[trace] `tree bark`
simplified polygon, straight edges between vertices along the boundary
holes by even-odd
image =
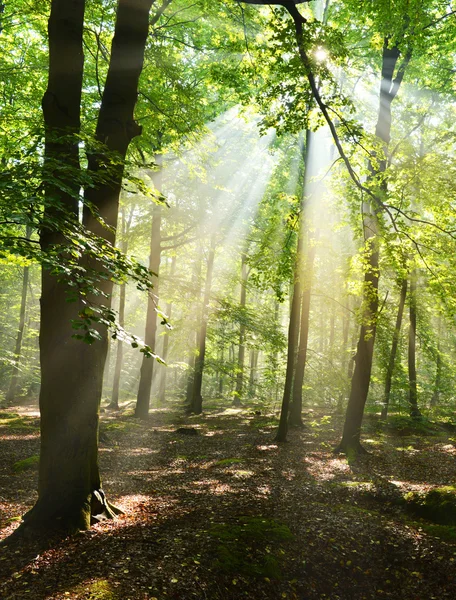
[[[292,400],[288,422],[289,426],[303,427],[302,414],[302,405],[303,401],[302,394],[302,390],[304,379],[308,343],[311,291],[314,261],[316,252],[315,240],[312,236],[310,247],[307,254],[307,261],[303,286],[300,322],[299,347],[296,362],[295,373],[293,385]]]
[[[301,300],[301,279],[299,266],[302,256],[302,249],[303,241],[301,233],[302,228],[302,220],[300,226],[300,233],[298,237],[298,241],[296,259],[296,264],[294,272],[294,281],[292,291],[291,307],[289,320],[287,354],[287,362],[284,389],[278,429],[275,437],[275,441],[285,443],[288,431],[288,421],[290,402],[292,390],[298,338]],[[303,216],[301,212],[301,220]]]
[[[397,350],[399,342],[400,334],[405,303],[407,292],[407,279],[402,279],[400,298],[395,326],[387,371],[385,381],[384,403],[382,408],[381,417],[382,420],[386,420],[388,412],[392,380],[394,369]]]
[[[250,352],[250,364],[249,387],[249,397],[252,398],[255,396],[255,390],[257,378],[257,374],[259,357],[259,350],[252,348]]]
[[[360,330],[353,374],[342,439],[334,452],[343,452],[352,457],[366,452],[360,443],[361,425],[370,384],[378,307],[379,261],[379,251],[377,206],[366,202],[364,212],[364,220],[365,252],[366,266],[363,291],[363,318]],[[385,37],[383,46],[379,109],[375,133],[377,138],[382,142],[384,154],[376,167],[370,162],[370,182],[387,170],[387,151],[391,134],[391,106],[401,84],[408,61],[407,56],[394,75],[400,55],[398,46],[388,47],[389,38]],[[375,193],[383,196],[387,191],[386,179],[385,175]]]
[[[98,425],[103,373],[107,348],[107,332],[105,327],[99,327],[101,339],[90,346],[74,339],[71,322],[84,306],[81,299],[72,303],[67,302],[68,283],[58,281],[49,271],[43,268],[41,307],[40,352],[42,376],[40,399],[41,423],[41,446],[37,503],[24,518],[24,527],[31,529],[58,529],[68,532],[88,528],[94,520],[113,516],[115,511],[107,501],[102,490],[98,465]],[[124,159],[131,139],[141,131],[133,119],[139,75],[142,69],[145,45],[148,32],[151,0],[119,0],[109,68],[97,122],[96,140],[106,148],[88,156],[88,171],[98,183],[86,189],[85,199],[109,227],[104,226],[86,204],[83,221],[88,230],[101,236],[110,244],[114,243]],[[79,180],[74,176],[79,167],[79,147],[80,113],[83,70],[83,45],[82,45],[85,0],[52,0],[48,29],[50,64],[47,90],[42,100],[46,132],[45,166],[62,165],[61,171],[56,173],[60,183],[46,183],[47,213],[49,220],[63,215],[78,220]],[[44,229],[40,237],[43,250],[57,244],[65,244],[60,234]],[[99,286],[108,297],[108,305],[113,283],[106,278]],[[116,167],[107,166],[115,153]],[[98,295],[88,301],[100,301]]]
[[[202,385],[206,347],[206,342],[207,326],[209,314],[209,305],[212,282],[216,243],[215,236],[212,236],[211,243],[207,263],[207,267],[204,296],[203,300],[201,326],[199,334],[199,348],[198,354],[195,358],[194,375],[194,379],[192,392],[191,403],[189,407],[189,411],[194,414],[201,414],[203,401],[202,394]]]
[[[409,404],[410,416],[413,418],[418,418],[422,415],[418,407],[417,380],[416,363],[416,325],[417,321],[416,306],[416,281],[417,277],[416,268],[411,272],[410,281],[409,305],[410,317],[409,335],[408,352],[408,362],[409,384]]]
[[[9,387],[5,397],[5,401],[7,405],[13,403],[16,396],[18,377],[19,377],[22,343],[24,332],[27,301],[27,291],[29,279],[29,274],[30,268],[28,265],[24,267],[23,272],[20,310],[19,315],[19,321],[15,345],[13,367]],[[32,233],[31,226],[26,227],[25,237],[29,239]]]
[[[233,405],[237,407],[241,406],[241,400],[243,395],[244,373],[245,351],[245,340],[246,334],[245,315],[246,299],[247,277],[246,253],[243,253],[241,259],[241,283],[240,306],[240,312],[241,318],[239,338],[239,346],[237,370],[236,385],[234,396]]]

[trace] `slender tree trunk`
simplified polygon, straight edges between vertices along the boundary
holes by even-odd
[[[206,347],[206,342],[207,326],[209,314],[209,305],[212,282],[216,243],[215,236],[213,236],[211,242],[207,263],[207,267],[205,287],[203,302],[201,326],[199,334],[199,352],[195,359],[194,378],[194,383],[192,392],[192,401],[189,410],[195,414],[201,414],[203,401],[202,394],[202,385]]]
[[[292,390],[298,338],[301,300],[301,283],[300,268],[296,264],[294,272],[294,282],[292,290],[291,307],[289,320],[286,373],[279,425],[275,438],[276,442],[285,442],[288,431],[288,419],[290,402]],[[297,249],[296,263],[300,263],[302,256],[302,249],[303,241],[301,231],[303,228],[301,223]],[[302,213],[300,218],[303,219]]]
[[[161,372],[161,376],[159,390],[159,395],[158,400],[159,404],[163,406],[166,402],[167,367],[164,365],[162,365]],[[163,344],[162,359],[166,362],[168,357],[169,341],[169,334],[167,329],[164,337]],[[176,256],[173,256],[171,261],[170,276],[172,282],[175,273],[176,265]],[[170,320],[171,319],[172,311],[172,303],[168,303],[166,307],[166,314]]]
[[[224,381],[224,346],[222,346],[220,350],[220,360],[221,368],[219,371],[219,381],[218,392],[220,397],[223,397]]]
[[[119,339],[117,342],[117,348],[113,382],[112,397],[111,402],[108,407],[109,409],[118,410],[119,406],[119,394],[121,373],[123,361],[123,342]],[[120,245],[121,250],[125,255],[128,250],[128,236],[133,216],[133,209],[130,210],[128,221],[127,220],[124,207],[122,210],[122,241]],[[120,284],[119,299],[119,306],[118,321],[120,326],[124,328],[125,320],[126,286],[126,283]]]
[[[418,406],[417,384],[416,361],[416,325],[417,321],[416,308],[416,284],[417,274],[415,269],[411,272],[410,281],[409,305],[410,315],[409,337],[408,352],[408,362],[409,384],[409,402],[410,416],[413,418],[417,418],[421,416]]]
[[[279,426],[275,438],[277,442],[285,442],[288,431],[288,421],[296,360],[297,348],[299,337],[299,326],[302,297],[303,257],[305,228],[304,219],[305,195],[305,181],[304,188],[301,200],[300,209],[300,216],[298,238],[293,277],[293,285],[291,286],[291,303],[288,333],[287,360],[284,390],[283,394]],[[306,169],[310,142],[310,131],[307,130],[304,150],[303,161],[304,170]],[[305,171],[304,176],[306,181],[307,175]]]
[[[159,274],[161,258],[161,234],[162,204],[155,204],[153,208],[150,244],[149,269],[153,274],[154,278],[154,284],[153,293],[149,292],[146,317],[145,338],[145,342],[155,353],[156,345],[157,317],[156,309],[159,296]],[[140,372],[140,376],[135,413],[135,417],[147,420],[149,413],[150,400],[155,361],[154,357],[149,357],[143,355]],[[161,191],[160,172],[154,177],[156,190]],[[162,155],[156,155],[156,161],[159,171],[162,167]]]
[[[196,290],[195,293],[196,302],[194,307],[194,311],[197,315],[195,331],[191,334],[194,339],[189,344],[189,352],[187,360],[188,368],[188,373],[186,389],[186,406],[189,411],[193,400],[193,393],[195,378],[195,355],[199,346],[199,334],[201,325],[202,317],[201,286],[202,258],[202,249],[200,248],[194,267],[192,275],[193,288]]]
[[[343,452],[354,457],[358,454],[365,451],[360,442],[361,426],[370,383],[377,320],[379,271],[378,206],[367,204],[364,211],[364,226],[366,266],[363,291],[363,317],[358,341],[353,374],[342,439],[335,452]],[[378,166],[369,165],[371,174],[370,182],[381,173],[385,173],[387,166],[387,153],[391,132],[391,106],[401,84],[409,58],[405,57],[394,76],[400,53],[396,46],[388,48],[389,38],[385,37],[383,46],[379,109],[375,135],[382,142],[385,155],[380,158]],[[375,193],[379,198],[387,193],[386,177]]]
[[[250,351],[250,364],[249,387],[249,397],[252,398],[255,396],[255,390],[256,384],[258,363],[259,355],[259,351],[253,348]]]
[[[71,322],[85,306],[81,301],[67,303],[68,284],[57,281],[47,270],[43,268],[41,307],[40,354],[42,377],[40,397],[41,425],[41,446],[37,503],[24,518],[24,527],[71,531],[88,528],[92,520],[113,516],[114,510],[106,500],[102,490],[98,465],[98,418],[102,389],[103,372],[107,349],[107,330],[99,326],[100,341],[90,345],[74,340]],[[86,198],[109,228],[101,224],[87,207],[84,212],[84,226],[113,245],[117,222],[118,202],[123,172],[123,162],[131,139],[141,131],[133,116],[149,23],[150,0],[138,1],[133,9],[129,0],[119,0],[109,68],[98,117],[96,136],[98,142],[105,145],[109,155],[103,152],[89,156],[89,173],[97,176],[98,183],[86,190]],[[52,168],[57,163],[65,167],[55,173],[58,183],[46,183],[47,217],[70,216],[78,220],[79,181],[74,172],[79,168],[79,139],[83,60],[82,39],[85,1],[52,0],[48,27],[50,55],[48,86],[43,99],[43,109],[46,131],[45,166]],[[41,236],[43,250],[65,242],[60,235],[44,229]],[[99,175],[105,174],[111,153],[116,153],[116,167],[109,170],[109,175],[103,183]],[[99,286],[107,296],[103,302],[108,305],[113,283],[106,279]],[[84,264],[96,268],[96,263]],[[89,301],[99,302],[98,296]]]
[[[397,350],[399,342],[404,308],[407,292],[407,279],[403,279],[401,285],[400,299],[399,303],[398,310],[390,354],[388,366],[386,374],[385,383],[384,402],[381,414],[381,419],[386,420],[388,412],[392,380],[394,369]]]
[[[23,337],[25,326],[25,320],[27,301],[27,291],[29,280],[29,274],[30,268],[28,265],[24,267],[23,272],[20,310],[19,315],[19,321],[15,346],[13,367],[9,387],[5,399],[7,405],[13,403],[16,396],[18,378],[20,370],[20,363]],[[31,227],[27,225],[25,235],[27,239],[31,237],[32,231]]]
[[[304,288],[302,296],[299,343],[293,386],[292,400],[288,422],[289,426],[303,427],[302,414],[302,405],[303,401],[302,394],[302,390],[304,378],[308,344],[311,290],[314,263],[316,251],[315,241],[318,237],[318,232],[314,239],[312,235],[310,246],[308,250],[307,261],[303,286]]]
[[[241,405],[241,401],[243,394],[244,372],[245,350],[245,338],[246,334],[245,315],[247,279],[247,273],[246,254],[243,252],[241,259],[241,287],[240,304],[241,318],[239,340],[239,347],[237,371],[236,384],[233,405],[238,407]]]
[[[431,407],[436,407],[439,403],[440,391],[441,385],[442,365],[441,346],[442,324],[442,320],[439,315],[438,322],[438,328],[437,332],[438,340],[437,345],[436,368],[436,373],[433,393],[430,404]]]

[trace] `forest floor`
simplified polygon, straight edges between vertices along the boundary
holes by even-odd
[[[399,500],[407,493],[456,483],[456,433],[444,423],[415,426],[406,419],[393,417],[387,426],[376,415],[366,416],[363,435],[368,454],[352,464],[330,452],[339,440],[343,418],[318,407],[306,412],[306,428],[290,432],[288,444],[274,444],[275,417],[251,408],[222,410],[213,404],[201,417],[182,417],[175,404],[173,408],[152,411],[150,421],[143,423],[126,414],[105,412],[102,417],[101,468],[108,497],[126,513],[115,521],[106,521],[85,532],[38,549],[33,543],[0,547],[0,599],[146,600],[314,599],[370,599],[423,600],[456,598],[456,528],[435,525],[410,515]],[[21,515],[32,506],[36,497],[36,458],[39,451],[38,416],[30,407],[3,409],[0,414],[0,538],[6,538],[17,526]],[[180,427],[195,428],[196,436],[175,432]]]

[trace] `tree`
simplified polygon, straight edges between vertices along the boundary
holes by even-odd
[[[242,320],[240,325],[239,336],[238,365],[237,364],[236,386],[234,394],[234,400],[233,402],[234,406],[240,406],[243,394],[244,380],[245,341],[246,333],[246,327],[245,320]],[[246,302],[247,283],[248,277],[246,259],[246,254],[244,251],[241,256],[241,283],[240,306],[241,312],[245,312]]]
[[[124,343],[122,339],[118,339],[112,391],[112,397],[111,402],[108,408],[118,410],[119,408],[119,398],[120,382],[123,359],[123,345]],[[121,251],[126,254],[128,250],[128,238],[134,213],[134,209],[133,206],[130,210],[127,221],[126,215],[124,207],[121,212],[122,218],[121,222],[122,232],[122,238],[120,246]],[[118,316],[119,326],[123,328],[125,323],[126,282],[125,282],[120,285],[119,296],[119,307]]]
[[[400,293],[400,297],[395,325],[387,370],[385,380],[384,401],[381,414],[381,418],[385,420],[387,417],[391,390],[391,386],[397,350],[399,342],[400,334],[408,284],[407,278],[403,278],[401,284]]]
[[[92,520],[112,516],[116,511],[106,499],[102,489],[97,459],[98,417],[104,364],[107,348],[107,331],[105,323],[95,323],[93,344],[83,344],[73,337],[72,322],[81,315],[92,316],[87,301],[97,306],[99,295],[79,296],[75,302],[67,302],[68,294],[72,292],[71,281],[62,281],[44,267],[42,274],[40,349],[42,380],[40,396],[41,426],[41,448],[39,474],[38,499],[34,507],[24,517],[23,529],[57,529],[67,531],[88,528]],[[97,121],[95,144],[89,149],[88,174],[94,183],[86,188],[83,222],[88,231],[98,235],[109,245],[113,245],[117,220],[118,204],[126,154],[131,140],[142,132],[133,117],[149,24],[149,16],[152,0],[138,0],[133,7],[128,0],[119,0],[110,60]],[[45,183],[47,203],[46,212],[49,222],[61,222],[63,218],[79,220],[79,181],[74,176],[79,170],[79,139],[84,58],[82,44],[85,4],[84,0],[68,3],[61,0],[52,0],[49,22],[49,71],[48,86],[43,99],[43,110],[46,132],[45,165],[54,177]],[[65,251],[65,239],[58,228],[44,229],[41,235],[41,245],[44,250]],[[102,268],[95,258],[83,256],[82,267],[97,272],[102,279],[100,286],[108,306],[113,281],[103,275]]]
[[[29,276],[30,266],[26,265],[23,270],[21,299],[18,328],[15,346],[13,368],[8,390],[5,397],[6,404],[10,404],[14,400],[16,393],[19,373],[19,369],[24,331],[27,302],[27,291],[29,283]],[[32,233],[30,225],[26,228],[25,237],[30,238]]]
[[[417,273],[416,269],[413,269],[410,276],[409,310],[410,314],[410,318],[408,352],[409,392],[409,398],[410,416],[413,418],[417,418],[421,416],[418,406],[417,381],[416,362],[416,336],[417,314],[416,298],[417,280]]]
[[[198,353],[195,358],[194,368],[194,372],[190,395],[190,402],[188,406],[189,412],[196,414],[201,414],[203,401],[202,394],[202,386],[205,361],[207,328],[209,315],[209,306],[211,291],[216,245],[216,236],[214,233],[211,238],[207,261],[205,284],[201,312],[201,322],[198,334]]]
[[[153,210],[150,243],[149,268],[150,272],[154,274],[154,294],[150,293],[148,298],[145,333],[145,343],[155,352],[156,341],[158,286],[161,257],[161,232],[162,210],[161,204],[155,204]],[[148,417],[152,384],[154,361],[144,355],[142,360],[138,393],[135,411],[135,416],[144,419]],[[162,155],[156,155],[155,159],[158,169],[162,169]],[[155,179],[155,187],[161,193],[159,180],[160,174],[156,174]]]

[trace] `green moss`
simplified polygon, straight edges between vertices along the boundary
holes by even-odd
[[[78,597],[83,597],[89,600],[120,600],[119,596],[112,588],[112,586],[108,580],[103,579],[81,584],[71,590],[74,593],[78,594]]]
[[[13,470],[18,473],[28,470],[37,469],[39,464],[39,457],[37,454],[26,459],[16,462],[13,466]]]
[[[137,423],[129,421],[114,421],[103,425],[102,429],[107,432],[110,431],[130,431],[139,427],[141,427],[141,425]]]
[[[34,418],[26,417],[22,417],[14,413],[1,413],[4,415],[0,419],[0,427],[7,427],[8,430],[13,431],[37,431],[39,428],[39,420]]]
[[[267,418],[263,418],[259,417],[261,418],[255,418],[254,420],[250,419],[249,420],[250,426],[253,428],[258,429],[271,427],[275,427],[278,425],[278,421],[275,417]]]
[[[448,542],[456,544],[456,526],[442,525],[436,525],[420,524],[420,527],[428,534],[441,539]]]
[[[228,458],[217,461],[214,466],[220,467],[229,466],[242,463],[245,462],[245,459],[239,458]]]
[[[219,524],[212,526],[209,532],[210,536],[219,541],[215,566],[225,572],[232,573],[240,573],[251,576],[265,577],[280,579],[281,575],[281,563],[285,554],[279,543],[291,540],[293,536],[288,527],[275,521],[258,517],[241,517],[236,524]]]
[[[6,412],[0,412],[0,421],[6,419],[15,419],[20,418],[20,415],[16,413]]]
[[[443,525],[456,525],[456,488],[452,486],[447,486],[436,488],[426,493],[410,492],[404,496],[407,508],[412,514],[438,524]]]

